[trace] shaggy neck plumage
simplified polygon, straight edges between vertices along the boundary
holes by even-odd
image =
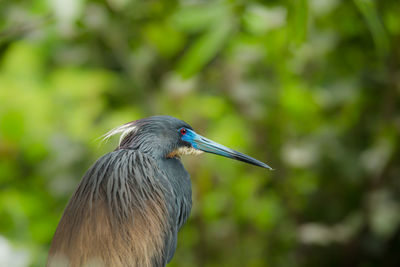
[[[171,198],[172,190],[169,184],[163,181],[165,175],[161,172],[152,158],[131,149],[121,149],[105,155],[96,162],[86,173],[69,203],[65,211],[55,234],[50,251],[48,266],[57,266],[58,263],[67,261],[72,266],[81,266],[91,263],[102,263],[98,266],[165,266],[168,253],[165,249],[166,236],[171,236],[170,218],[166,199]]]

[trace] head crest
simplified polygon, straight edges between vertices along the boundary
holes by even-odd
[[[137,128],[136,121],[132,121],[124,124],[111,130],[102,136],[102,141],[106,141],[111,137],[115,135],[120,134],[119,144],[121,144],[122,141],[126,136]]]

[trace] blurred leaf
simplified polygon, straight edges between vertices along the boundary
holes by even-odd
[[[246,10],[243,16],[244,22],[245,27],[250,31],[255,34],[262,34],[272,29],[284,26],[286,23],[286,16],[287,11],[284,7],[267,8],[261,5],[250,5]]]
[[[15,111],[8,110],[8,111],[2,114],[0,114],[0,129],[1,137],[7,140],[17,141],[15,142],[21,141],[21,140],[24,136],[25,130],[26,132],[25,126],[25,122],[24,124],[25,119],[21,111],[13,110]]]
[[[170,57],[175,55],[183,46],[185,41],[183,34],[176,30],[168,24],[164,23],[160,24],[151,24],[147,26],[144,30],[144,32],[151,45],[157,48],[158,52],[162,55],[166,57]]]
[[[40,73],[42,69],[43,64],[42,59],[42,51],[37,47],[31,43],[27,42],[15,42],[10,48],[3,59],[2,64],[2,70],[11,77],[15,77],[23,81],[31,79],[36,79],[40,78]]]
[[[188,50],[178,63],[177,70],[184,78],[188,78],[192,76],[203,68],[209,61],[213,59],[222,48],[224,44],[228,41],[229,36],[232,30],[232,24],[225,20],[220,21],[195,41]]]
[[[228,12],[226,6],[219,4],[198,4],[194,5],[190,5],[180,9],[171,17],[171,22],[179,28],[185,31],[192,32],[196,32],[207,29],[212,28],[217,24],[218,24],[222,17],[226,17]]]
[[[389,42],[382,24],[377,11],[376,5],[374,0],[353,0],[361,13],[364,17],[371,33],[378,52],[381,56],[385,56],[388,52],[389,48]]]
[[[289,42],[298,45],[305,41],[307,37],[309,20],[308,11],[308,0],[290,0],[290,6],[287,18],[288,18],[289,31],[288,38],[287,36]]]

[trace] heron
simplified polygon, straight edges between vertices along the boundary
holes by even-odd
[[[177,234],[188,218],[192,207],[192,199],[191,180],[181,161],[181,156],[190,154],[211,153],[252,164],[263,168],[272,169],[270,166],[249,156],[226,147],[197,134],[188,123],[170,116],[154,116],[127,123],[108,132],[105,138],[120,134],[119,144],[115,150],[99,158],[84,175],[67,205],[55,232],[50,248],[47,266],[136,266],[153,267],[164,266],[171,261],[177,246]]]

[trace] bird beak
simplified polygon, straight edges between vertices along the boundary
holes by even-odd
[[[241,161],[271,170],[273,170],[271,167],[264,163],[249,156],[224,146],[206,138],[192,131],[191,132],[192,138],[191,143],[194,148],[205,152],[223,156],[229,158]]]

